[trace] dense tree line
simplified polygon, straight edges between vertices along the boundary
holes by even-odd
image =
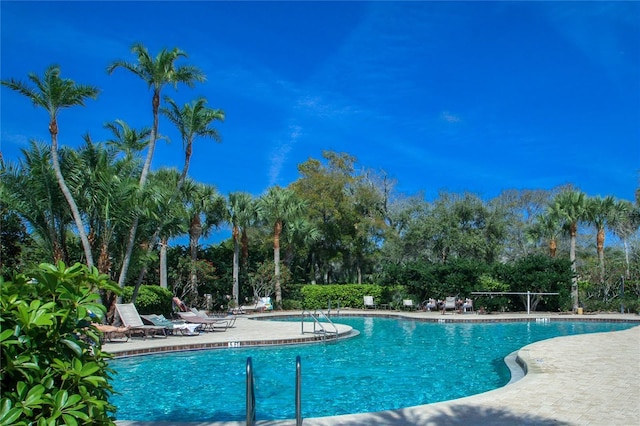
[[[445,293],[467,295],[472,291],[495,288],[517,291],[554,287],[541,276],[527,281],[527,267],[537,264],[538,272],[548,270],[564,276],[558,265],[570,269],[569,288],[554,288],[571,294],[569,309],[588,304],[604,307],[620,298],[624,280],[627,299],[640,295],[640,188],[635,200],[619,200],[609,196],[591,197],[570,185],[544,190],[507,190],[489,201],[476,194],[443,192],[430,201],[421,194],[398,194],[389,174],[360,166],[355,156],[329,151],[298,165],[299,178],[286,187],[273,187],[258,197],[244,191],[223,195],[212,186],[194,181],[187,172],[200,142],[222,138],[214,125],[225,118],[222,109],[210,109],[203,97],[181,106],[161,93],[166,86],[186,85],[191,87],[204,81],[204,74],[194,66],[178,64],[187,54],[178,49],[160,51],[154,58],[141,43],[132,47],[134,62],[118,61],[106,67],[110,74],[121,67],[143,81],[152,92],[150,127],[134,129],[121,119],[104,125],[113,134],[108,140],[95,141],[87,134],[78,149],[58,145],[58,134],[64,130],[63,108],[83,106],[86,99],[97,97],[97,89],[62,77],[58,66],[48,67],[42,76],[31,74],[27,83],[12,79],[1,82],[49,112],[50,144],[32,141],[18,162],[1,164],[2,185],[0,189],[2,248],[0,262],[3,275],[10,276],[34,263],[63,261],[70,265],[77,260],[94,267],[122,286],[133,286],[134,301],[140,284],[158,284],[194,303],[203,303],[205,293],[213,295],[214,305],[242,304],[256,296],[273,295],[278,307],[293,299],[300,284],[372,283],[402,287],[417,298]],[[151,168],[161,121],[178,129],[184,146],[183,170]],[[228,241],[203,247],[200,241],[222,225],[232,230]],[[174,240],[188,237],[189,247],[169,246]],[[536,301],[553,309],[567,308],[555,302]],[[104,304],[113,303],[114,294],[104,293]],[[605,244],[609,236],[615,236],[615,244]]]

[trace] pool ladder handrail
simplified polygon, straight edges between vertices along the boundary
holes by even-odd
[[[327,316],[330,317],[331,317],[332,302],[330,299],[328,302]],[[337,301],[337,306],[336,315],[339,316],[340,314],[340,300]]]
[[[325,340],[328,333],[334,333],[337,338],[338,333],[338,329],[328,316],[320,310],[316,310],[312,314],[310,310],[303,310],[301,317],[301,333],[305,335],[304,326],[306,315],[314,320],[313,334],[317,334],[321,333]],[[329,331],[325,328],[324,324],[328,323],[333,327],[333,331]],[[323,318],[327,323],[322,323],[319,319],[319,317]]]
[[[246,366],[246,426],[254,426],[256,418],[255,395],[255,387],[254,376],[251,357],[248,356]]]
[[[255,397],[255,387],[253,370],[251,357],[248,357],[246,367],[246,426],[254,426],[256,418]],[[302,426],[301,392],[301,358],[299,354],[296,358],[296,371],[295,396],[296,426]]]
[[[301,399],[301,358],[299,354],[296,358],[296,374],[295,397],[296,422],[296,426],[302,426],[302,422]]]

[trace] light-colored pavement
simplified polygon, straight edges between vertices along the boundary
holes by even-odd
[[[640,425],[640,325],[624,331],[562,337],[531,344],[518,351],[518,357],[528,371],[523,379],[502,388],[466,398],[390,411],[304,419],[304,426],[348,426],[453,425],[495,425],[499,426],[526,425],[565,425],[588,426],[602,425],[631,426]],[[195,337],[179,336],[143,340],[138,338],[125,343],[106,343],[103,348],[118,355],[131,351],[174,348],[186,344],[227,346],[233,344],[299,343],[302,338],[319,338],[311,334],[301,335],[300,323],[256,321],[241,316],[234,327],[225,332],[214,332]],[[437,313],[376,311],[355,311],[354,314],[399,315],[435,321],[445,319],[449,321],[521,321],[531,317],[555,320],[627,320],[640,322],[640,316],[619,314],[583,315],[534,314],[468,315],[451,314],[443,316]],[[247,422],[179,423],[156,423],[117,421],[120,426],[180,425],[199,426],[211,425],[240,426]],[[279,421],[256,421],[257,426],[287,426],[296,424],[295,420]],[[340,333],[348,333],[349,327],[341,326]]]

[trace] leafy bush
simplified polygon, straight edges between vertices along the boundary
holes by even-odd
[[[376,303],[381,303],[382,293],[382,286],[371,284],[364,284],[360,285],[354,284],[346,285],[306,285],[302,287],[301,292],[303,296],[303,307],[306,309],[319,309],[327,307],[330,300],[335,308],[339,302],[341,307],[364,308],[364,296],[367,295],[373,296]]]
[[[155,285],[141,285],[135,304],[137,309],[140,314],[161,314],[166,316],[170,316],[172,312],[172,299],[173,295],[168,289]],[[130,303],[133,292],[133,287],[125,287],[122,296],[123,303]]]
[[[113,390],[109,382],[113,372],[106,363],[110,355],[101,351],[99,334],[91,324],[91,312],[103,319],[106,309],[99,302],[98,290],[102,289],[116,292],[120,289],[94,268],[90,270],[78,263],[68,268],[60,261],[57,265],[42,264],[30,272],[16,275],[9,283],[0,278],[0,310],[2,362],[0,369],[2,388],[0,403],[0,425],[39,425],[114,424],[112,415],[116,410],[107,400]]]

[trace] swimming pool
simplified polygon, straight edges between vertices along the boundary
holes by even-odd
[[[393,409],[453,399],[484,392],[505,385],[509,380],[509,372],[502,360],[506,355],[530,343],[556,336],[627,329],[635,325],[626,323],[562,322],[541,323],[533,322],[499,323],[427,323],[410,320],[361,317],[342,317],[334,321],[350,325],[361,332],[359,337],[333,343],[283,347],[228,349],[155,355],[112,360],[111,365],[119,373],[114,381],[114,389],[121,394],[112,396],[112,401],[118,408],[117,419],[148,421],[217,421],[245,419],[245,370],[247,357],[251,355],[255,374],[257,419],[261,420],[294,418],[295,358],[300,354],[302,362],[302,417],[316,417]]]

